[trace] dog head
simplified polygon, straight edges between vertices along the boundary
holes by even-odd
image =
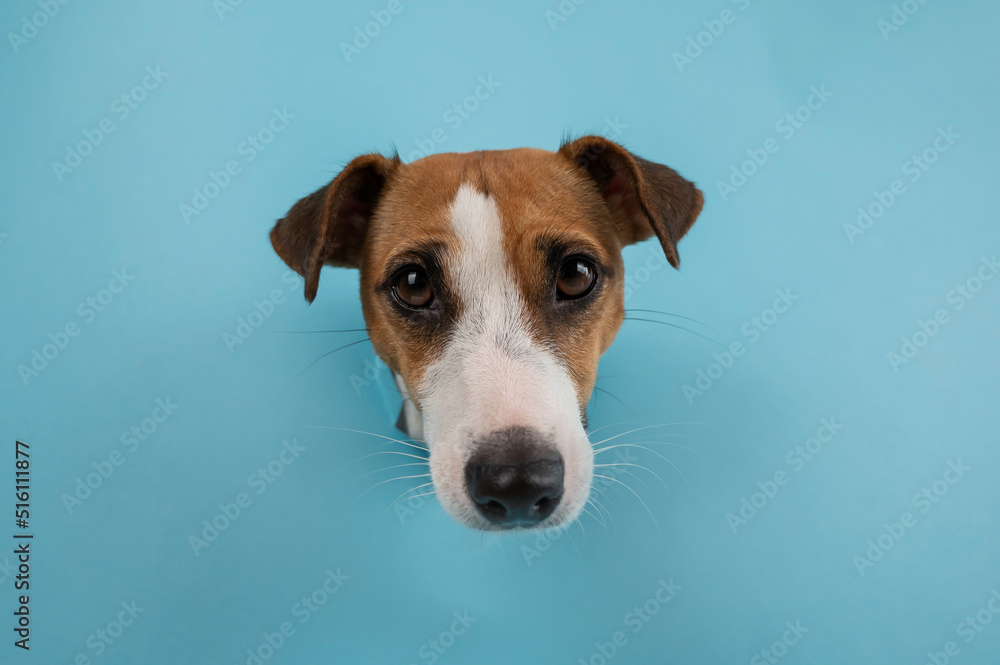
[[[656,235],[669,262],[678,267],[677,243],[696,220],[704,202],[700,191],[668,167],[639,158],[617,144],[595,135],[564,143],[557,152],[524,149],[431,155],[410,164],[374,153],[355,158],[331,183],[297,202],[271,232],[272,245],[284,261],[305,278],[305,299],[314,300],[323,264],[360,269],[362,308],[373,347],[394,373],[420,422],[410,424],[411,435],[421,435],[429,447],[432,481],[441,504],[459,522],[482,529],[564,525],[577,517],[588,499],[593,471],[593,452],[585,430],[585,410],[595,383],[599,357],[609,347],[624,317],[623,247]]]

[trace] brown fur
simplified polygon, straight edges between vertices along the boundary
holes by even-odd
[[[306,277],[306,298],[313,301],[322,263],[360,267],[362,306],[373,346],[390,368],[402,375],[419,407],[421,379],[428,364],[437,357],[447,342],[447,320],[430,332],[393,309],[383,286],[400,255],[435,244],[447,250],[458,242],[452,231],[448,210],[460,186],[467,182],[494,199],[502,219],[507,259],[529,310],[530,326],[537,341],[556,352],[570,370],[582,412],[594,385],[598,358],[613,341],[624,315],[622,246],[656,235],[671,265],[678,266],[676,245],[697,218],[703,203],[702,193],[670,168],[638,158],[614,143],[591,135],[563,145],[557,153],[530,149],[432,155],[408,165],[375,154],[356,158],[330,185],[299,201],[271,232],[272,244],[286,263]],[[600,263],[600,288],[586,306],[552,307],[553,270],[547,248],[558,243],[564,256],[583,251]],[[461,294],[446,293],[448,315],[453,322],[461,313]]]

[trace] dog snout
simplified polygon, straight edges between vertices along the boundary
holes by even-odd
[[[537,432],[528,428],[511,428],[495,432],[475,446],[475,451],[466,466],[465,473],[469,495],[481,515],[491,523],[502,528],[536,525],[552,515],[563,494],[564,463],[561,454]]]

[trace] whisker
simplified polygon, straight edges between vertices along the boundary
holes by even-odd
[[[636,421],[634,422],[615,423],[613,424],[605,425],[596,429],[587,432],[588,436],[592,435],[592,434],[605,429],[619,425],[638,424],[642,424]]]
[[[294,380],[298,378],[319,361],[328,356],[341,350],[366,342],[370,341],[370,338],[365,338],[339,347],[322,355],[313,361],[294,377]]]
[[[695,319],[688,317],[668,312],[658,310],[637,308],[626,308],[626,313],[631,312],[640,312],[655,313],[678,318],[693,322],[698,324],[719,335],[718,331],[704,323]]]
[[[596,515],[590,511],[585,506],[581,508],[581,512],[587,515],[606,528],[606,524],[604,522],[603,517],[599,520]],[[596,505],[595,508],[596,510]]]
[[[593,430],[588,431],[588,436],[602,430],[617,426],[636,425],[644,425],[647,423],[640,421],[623,421],[602,426]],[[697,425],[708,426],[708,423],[692,422],[679,422],[675,423],[662,423],[655,426],[690,425]],[[598,377],[598,381],[602,378],[611,378],[609,377]],[[687,437],[691,435],[683,435]]]
[[[627,484],[619,480],[609,476],[602,476],[594,474],[596,475],[593,477],[603,478],[620,484],[630,491],[640,502],[649,515],[653,523],[659,537],[663,537],[660,531],[654,516],[646,504],[638,494]]]
[[[573,535],[571,530],[571,526],[565,527],[567,535],[569,535],[570,539],[579,558],[582,559],[582,555]],[[576,522],[580,524],[581,531],[581,535],[585,538],[585,530],[582,523]]]
[[[595,485],[591,485],[591,490],[600,494],[606,500],[608,504],[613,504],[612,499],[601,489]],[[610,518],[611,514],[607,507],[602,503],[598,501],[591,493],[590,498],[593,498],[598,505],[605,510]]]
[[[430,474],[418,474],[407,476],[397,477],[384,480],[370,487],[360,495],[349,505],[348,510],[360,499],[369,492],[382,485],[391,482],[407,479],[411,479],[428,477]]]
[[[636,479],[642,486],[643,490],[648,490],[649,487],[644,480],[632,472],[624,469],[621,473]]]
[[[661,427],[677,425],[684,425],[691,424],[704,425],[704,423],[690,422],[679,422],[675,423],[665,423],[654,425],[650,425],[637,428],[628,431],[605,439],[597,442],[592,442],[592,445],[596,446],[632,433],[645,430]]]
[[[313,428],[333,430],[350,432],[369,435],[384,439],[390,442],[393,442],[426,451],[429,449],[424,445],[420,445],[395,438],[372,432],[360,430],[327,426],[304,426],[309,428]],[[415,441],[411,439],[410,441]]]
[[[292,331],[272,330],[268,330],[265,332],[280,334],[312,334],[335,333],[362,332],[369,332],[368,328],[360,328],[358,329],[326,330],[306,331]]]
[[[406,500],[430,496],[435,496],[437,491],[431,491],[429,492],[423,493],[406,497]],[[423,486],[418,486],[418,488],[421,487]]]
[[[595,468],[606,467],[619,467],[623,466],[636,467],[644,470],[650,473],[659,480],[670,495],[670,489],[660,476],[647,467],[638,464],[621,462],[621,463],[594,465]]]
[[[615,395],[608,391],[595,385],[593,390],[599,391],[608,395],[614,399],[631,413],[634,415],[636,415],[634,411],[623,401]]]
[[[377,452],[369,453],[349,463],[348,466],[375,455],[381,455],[388,454],[404,456],[420,460],[426,463],[428,458],[397,451],[379,451]]]
[[[601,509],[593,499],[589,498],[588,497],[587,504],[595,508],[596,513],[593,513],[585,509],[588,515],[589,515],[599,524],[604,528],[605,534],[609,534],[608,524]]]
[[[384,471],[397,468],[409,467],[416,466],[428,466],[427,461],[422,463],[409,463],[390,466],[372,470],[359,476],[354,479],[359,480],[362,478]]]
[[[623,320],[628,321],[634,321],[654,323],[670,327],[684,331],[706,340],[720,347],[725,347],[722,343],[705,335],[676,324],[651,319],[625,316]]]
[[[635,444],[620,444],[624,446],[633,446],[647,451],[661,458],[673,467],[681,477],[690,492],[691,490],[690,485],[683,473],[677,465],[668,458],[654,450]]]
[[[431,492],[415,496],[411,496],[407,497],[406,495],[412,492],[428,486],[433,485],[433,481],[408,489],[398,496],[383,512],[383,514],[392,508],[401,500],[405,499],[407,500],[434,493],[433,489]]]
[[[676,443],[661,441],[637,441],[633,442],[617,444],[594,450],[595,456],[600,453],[623,447],[642,447],[637,444],[660,445],[669,446],[679,448],[690,452],[698,456],[699,458],[704,459],[702,455],[693,449]],[[645,449],[656,454],[660,454],[655,451],[647,448]]]
[[[595,507],[601,508],[611,521],[612,525],[617,529],[617,527],[612,514],[609,509],[594,496],[591,494],[588,498],[588,500],[593,500]],[[612,503],[611,498],[599,488],[592,485],[590,490],[597,492],[606,499],[608,503]]]

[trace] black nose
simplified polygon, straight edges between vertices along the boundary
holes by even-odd
[[[511,428],[497,431],[476,444],[475,452],[466,466],[465,474],[469,493],[480,513],[493,524],[504,527],[527,526],[539,523],[553,513],[562,496],[564,468],[563,460],[558,451],[537,432],[528,428]]]

